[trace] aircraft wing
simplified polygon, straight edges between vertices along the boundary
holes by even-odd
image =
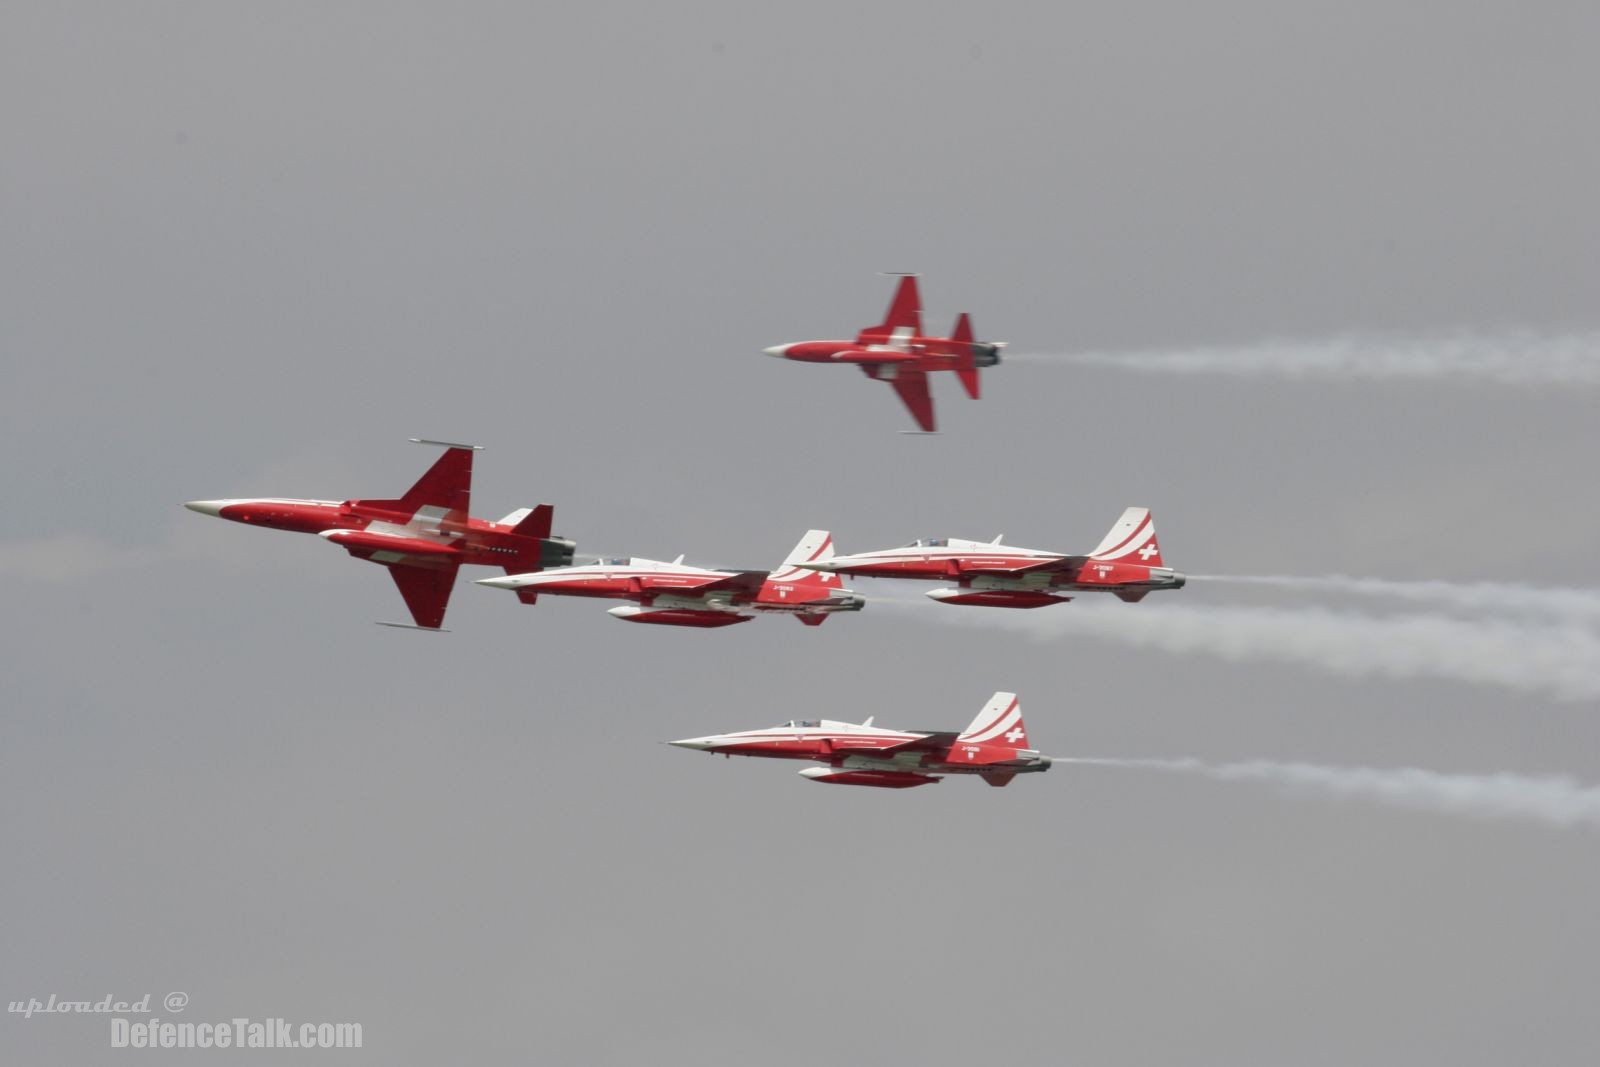
[[[959,733],[955,731],[937,731],[894,745],[885,747],[873,746],[853,746],[836,744],[833,750],[835,754],[858,752],[863,754],[884,755],[917,751],[944,752],[958,739]]]
[[[396,563],[387,566],[417,626],[429,629],[438,629],[442,624],[450,596],[454,586],[459,564],[453,562],[444,565],[418,566]]]
[[[901,277],[886,314],[885,320],[881,325],[870,328],[868,332],[890,335],[897,331],[907,331],[914,336],[922,334],[920,294],[915,274]]]
[[[930,393],[927,372],[911,366],[902,365],[897,368],[896,376],[889,382],[924,432],[935,433],[935,418],[933,404]]]
[[[734,573],[698,586],[684,588],[682,592],[703,595],[714,593],[726,593],[734,597],[753,597],[758,593],[769,576],[770,572],[763,570],[753,570]]]
[[[1042,560],[1036,563],[1011,568],[992,566],[962,566],[961,571],[962,575],[988,575],[1013,577],[1034,574],[1055,574],[1075,576],[1089,560],[1087,556],[1066,556]]]

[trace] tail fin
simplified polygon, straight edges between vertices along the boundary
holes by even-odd
[[[515,516],[516,520],[511,532],[516,536],[541,539],[550,537],[553,520],[553,505],[541,504],[532,509],[522,509],[506,518],[511,519]]]
[[[839,575],[809,570],[801,564],[830,559],[836,554],[830,531],[823,530],[809,530],[776,570],[769,577],[769,581],[786,583],[808,589],[826,591],[839,588]]]
[[[920,336],[922,332],[921,321],[921,305],[916,274],[908,274],[901,279],[882,324],[862,330],[862,337],[869,335],[882,338],[890,337],[898,331],[905,331],[907,336]]]
[[[1007,692],[996,692],[971,723],[957,738],[957,743],[978,744],[988,743],[1009,745],[1019,748],[1028,748],[1029,744],[1020,708],[1020,702],[1016,694]]]
[[[423,522],[431,522],[443,529],[465,529],[469,513],[473,455],[478,446],[462,445],[447,445],[444,453],[401,498],[388,500],[360,500],[353,503],[370,507],[383,508],[403,513]],[[434,444],[440,442],[422,441],[418,443]]]
[[[511,527],[510,534],[519,540],[500,544],[500,550],[513,553],[501,564],[508,575],[522,574],[571,564],[576,544],[568,539],[552,537],[553,505],[541,504],[533,508],[518,509],[503,518],[497,525]],[[527,605],[537,603],[537,589],[522,586],[516,590],[519,600]]]
[[[968,395],[973,399],[980,399],[980,386],[979,371],[975,363],[974,335],[968,314],[964,312],[958,316],[950,338],[957,348],[959,362],[955,372]]]
[[[1156,537],[1153,517],[1148,508],[1128,507],[1099,545],[1090,555],[1091,559],[1106,561],[1126,560],[1127,562],[1159,567],[1165,567]]]

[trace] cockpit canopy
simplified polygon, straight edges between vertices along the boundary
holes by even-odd
[[[616,557],[612,558],[602,558],[597,561],[597,565],[605,567],[623,567],[630,566],[632,562],[631,558],[627,557]]]
[[[820,720],[791,720],[785,723],[780,724],[779,728],[785,729],[814,728],[818,728],[822,725]]]
[[[912,542],[902,547],[910,548],[929,547],[946,547],[948,544],[948,538],[923,538]]]

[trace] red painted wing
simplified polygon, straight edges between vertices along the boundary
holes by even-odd
[[[897,394],[913,416],[924,432],[935,432],[935,416],[926,372],[907,366],[899,366],[896,377],[889,381]]]
[[[864,332],[876,335],[888,335],[898,329],[909,329],[913,337],[922,335],[920,297],[916,275],[901,278],[883,323]]]
[[[389,564],[388,568],[417,626],[437,630],[442,624],[459,565],[452,563],[443,566],[431,567],[420,567],[401,564]]]

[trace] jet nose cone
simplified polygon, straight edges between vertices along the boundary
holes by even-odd
[[[501,577],[484,578],[475,580],[475,584],[504,589],[516,589],[527,583],[523,580],[523,576],[515,575],[509,575]]]
[[[220,517],[221,508],[229,501],[213,500],[187,501],[183,506],[190,510],[215,517]]]
[[[780,358],[785,358],[792,345],[785,344],[768,347],[763,350],[764,354],[771,357]]]
[[[677,747],[700,750],[708,749],[714,746],[716,739],[708,737],[695,738],[669,741],[668,744]]]

